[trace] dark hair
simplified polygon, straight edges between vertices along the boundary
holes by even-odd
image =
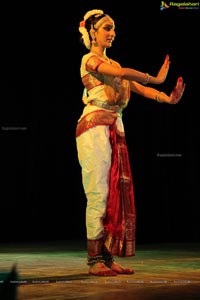
[[[106,16],[106,14],[100,14],[102,15],[95,14],[97,15],[93,15],[88,18],[85,22],[85,27],[88,32],[90,40],[91,41],[92,39],[90,35],[90,29],[93,28],[95,29],[94,26],[100,19]],[[84,44],[84,42],[81,34],[80,40],[81,44]]]
[[[93,15],[88,18],[85,23],[85,28],[87,29],[88,33],[92,27],[93,28],[96,23],[101,19],[107,15],[105,14],[98,15],[97,13],[97,15]]]

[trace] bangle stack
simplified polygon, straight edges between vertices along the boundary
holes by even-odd
[[[164,102],[160,100],[160,95],[164,93],[162,92],[158,92],[155,97],[155,100],[160,103]]]
[[[141,83],[145,85],[148,84],[150,79],[150,75],[147,73],[145,73],[145,75],[146,77],[144,82]]]

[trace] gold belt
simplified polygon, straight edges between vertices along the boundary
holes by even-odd
[[[103,102],[99,100],[93,100],[88,103],[91,105],[92,105],[100,107],[104,109],[105,109],[115,112],[121,112],[122,110],[119,105],[110,105],[105,102]]]

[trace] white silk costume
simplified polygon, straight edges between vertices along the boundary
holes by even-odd
[[[76,133],[76,140],[78,157],[82,172],[82,180],[85,193],[87,199],[86,216],[87,240],[96,240],[104,238],[104,219],[105,219],[109,193],[112,194],[110,183],[112,156],[113,151],[110,138],[111,128],[120,136],[124,137],[124,128],[122,118],[122,111],[127,105],[130,98],[130,90],[129,81],[117,77],[109,76],[105,76],[98,73],[98,66],[105,61],[103,58],[91,52],[83,56],[80,69],[82,81],[85,88],[83,100],[85,106],[82,114],[78,121]],[[122,192],[122,198],[128,198],[127,206],[132,208],[128,211],[127,224],[131,224],[131,228],[127,229],[129,225],[125,229],[130,237],[127,240],[130,245],[127,255],[133,255],[134,251],[132,245],[134,240],[135,224],[135,217],[133,196],[132,183],[130,172],[129,163],[125,163],[125,167],[122,170],[121,181],[128,182],[127,186]],[[123,152],[126,147],[122,142],[122,147],[119,151],[123,156],[127,158],[127,151]],[[121,67],[118,63],[112,60],[108,62],[117,67]],[[123,228],[120,223],[118,228]],[[131,196],[128,195],[131,190]]]

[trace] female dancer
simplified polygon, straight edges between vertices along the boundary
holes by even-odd
[[[177,104],[181,98],[185,88],[182,77],[178,77],[176,85],[170,95],[146,85],[151,84],[160,84],[164,82],[167,76],[170,62],[168,54],[156,77],[130,68],[124,68],[117,62],[107,56],[106,49],[111,47],[116,35],[114,20],[101,10],[95,9],[87,12],[80,23],[79,30],[81,34],[81,40],[89,52],[82,57],[80,70],[82,82],[84,86],[83,99],[85,106],[76,128],[76,138],[78,157],[82,172],[82,180],[85,194],[87,199],[86,218],[87,243],[89,274],[100,276],[114,276],[118,274],[133,274],[134,270],[120,265],[114,260],[114,256],[135,256],[135,240],[136,218],[134,198],[134,190],[129,159],[122,118],[122,111],[128,104],[132,92],[161,103]]]

